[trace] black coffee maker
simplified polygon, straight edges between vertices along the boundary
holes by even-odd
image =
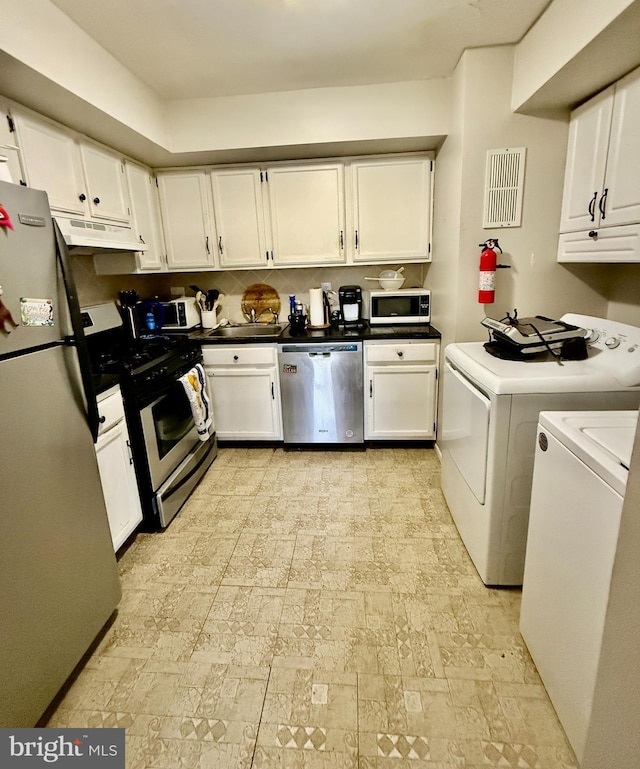
[[[359,327],[362,323],[362,290],[360,286],[353,285],[341,286],[338,291],[341,319],[342,324],[346,327]]]

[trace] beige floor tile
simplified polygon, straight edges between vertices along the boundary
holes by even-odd
[[[439,488],[439,463],[433,449],[383,447],[361,451],[285,451],[280,448],[225,448],[173,522],[163,533],[139,534],[118,557],[124,594],[118,613],[82,669],[57,700],[48,725],[62,727],[121,727],[127,730],[127,769],[492,769],[577,769],[576,762],[519,632],[520,589],[487,589],[479,578],[457,532]]]

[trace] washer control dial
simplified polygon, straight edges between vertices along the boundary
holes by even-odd
[[[605,340],[605,346],[609,349],[613,349],[617,348],[620,344],[620,339],[616,337],[610,337]]]
[[[601,332],[596,329],[588,329],[588,333],[589,332],[585,338],[586,344],[593,344],[597,342],[601,337]]]

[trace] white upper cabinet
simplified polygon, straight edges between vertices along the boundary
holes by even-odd
[[[88,215],[87,203],[89,192],[84,180],[80,155],[74,135],[55,124],[17,111],[12,111],[22,155],[27,185],[47,192],[51,208],[56,211],[79,217]]]
[[[640,68],[575,110],[571,118],[558,252],[558,260],[564,262],[640,262],[640,142],[638,138],[638,127],[640,119]]]
[[[616,85],[611,126],[611,132],[604,186],[606,196],[602,207],[601,225],[613,226],[640,222],[640,69],[624,78]]]
[[[599,219],[598,200],[603,191],[613,103],[613,87],[608,89],[574,112],[571,118],[565,175],[560,232],[567,232],[581,230],[597,226]]]
[[[220,267],[226,269],[245,267],[263,267],[270,264],[265,235],[265,219],[261,178],[263,174],[259,169],[247,167],[233,169],[212,171],[211,177],[217,237],[217,244]]]
[[[345,241],[344,185],[344,172],[342,162],[321,164],[272,166],[267,169],[267,181],[270,207],[272,244],[270,254],[272,265],[288,265],[295,266],[340,264],[346,262]]]
[[[571,117],[560,232],[570,232],[640,222],[640,143],[638,139],[638,126],[640,119],[640,69],[604,91],[575,111]]]
[[[151,170],[92,140],[10,101],[12,121],[0,127],[0,155],[7,155],[13,180],[47,192],[54,215],[131,227],[146,250],[93,255],[97,274],[108,274],[225,269],[281,268],[430,260],[433,161],[429,153],[295,162],[287,161],[265,165],[171,169],[157,171],[157,187]]]
[[[139,242],[147,246],[147,250],[139,252],[138,257],[139,269],[143,271],[158,271],[165,268],[165,250],[160,215],[159,201],[155,178],[147,168],[131,162],[127,161],[125,165],[131,203],[134,232]]]
[[[74,133],[48,120],[15,110],[13,115],[28,186],[47,191],[51,208],[57,213],[79,218],[83,217],[128,224],[131,219],[122,156],[107,148],[79,137]]]
[[[430,260],[430,237],[432,170],[432,160],[414,157],[353,160],[350,165],[351,177],[351,209],[353,218],[349,238],[354,262],[421,260]]]
[[[123,158],[118,154],[99,145],[81,139],[79,145],[84,173],[87,184],[89,211],[92,218],[125,223],[130,222],[130,213]]]
[[[158,172],[157,176],[168,267],[172,271],[214,268],[214,242],[210,195],[209,175],[203,171],[184,171]]]

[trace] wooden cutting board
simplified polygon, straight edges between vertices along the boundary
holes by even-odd
[[[242,295],[241,304],[241,309],[245,317],[249,320],[251,308],[255,309],[257,321],[264,323],[274,322],[274,317],[272,312],[280,313],[281,307],[280,297],[275,289],[267,284],[257,283],[248,287]]]

